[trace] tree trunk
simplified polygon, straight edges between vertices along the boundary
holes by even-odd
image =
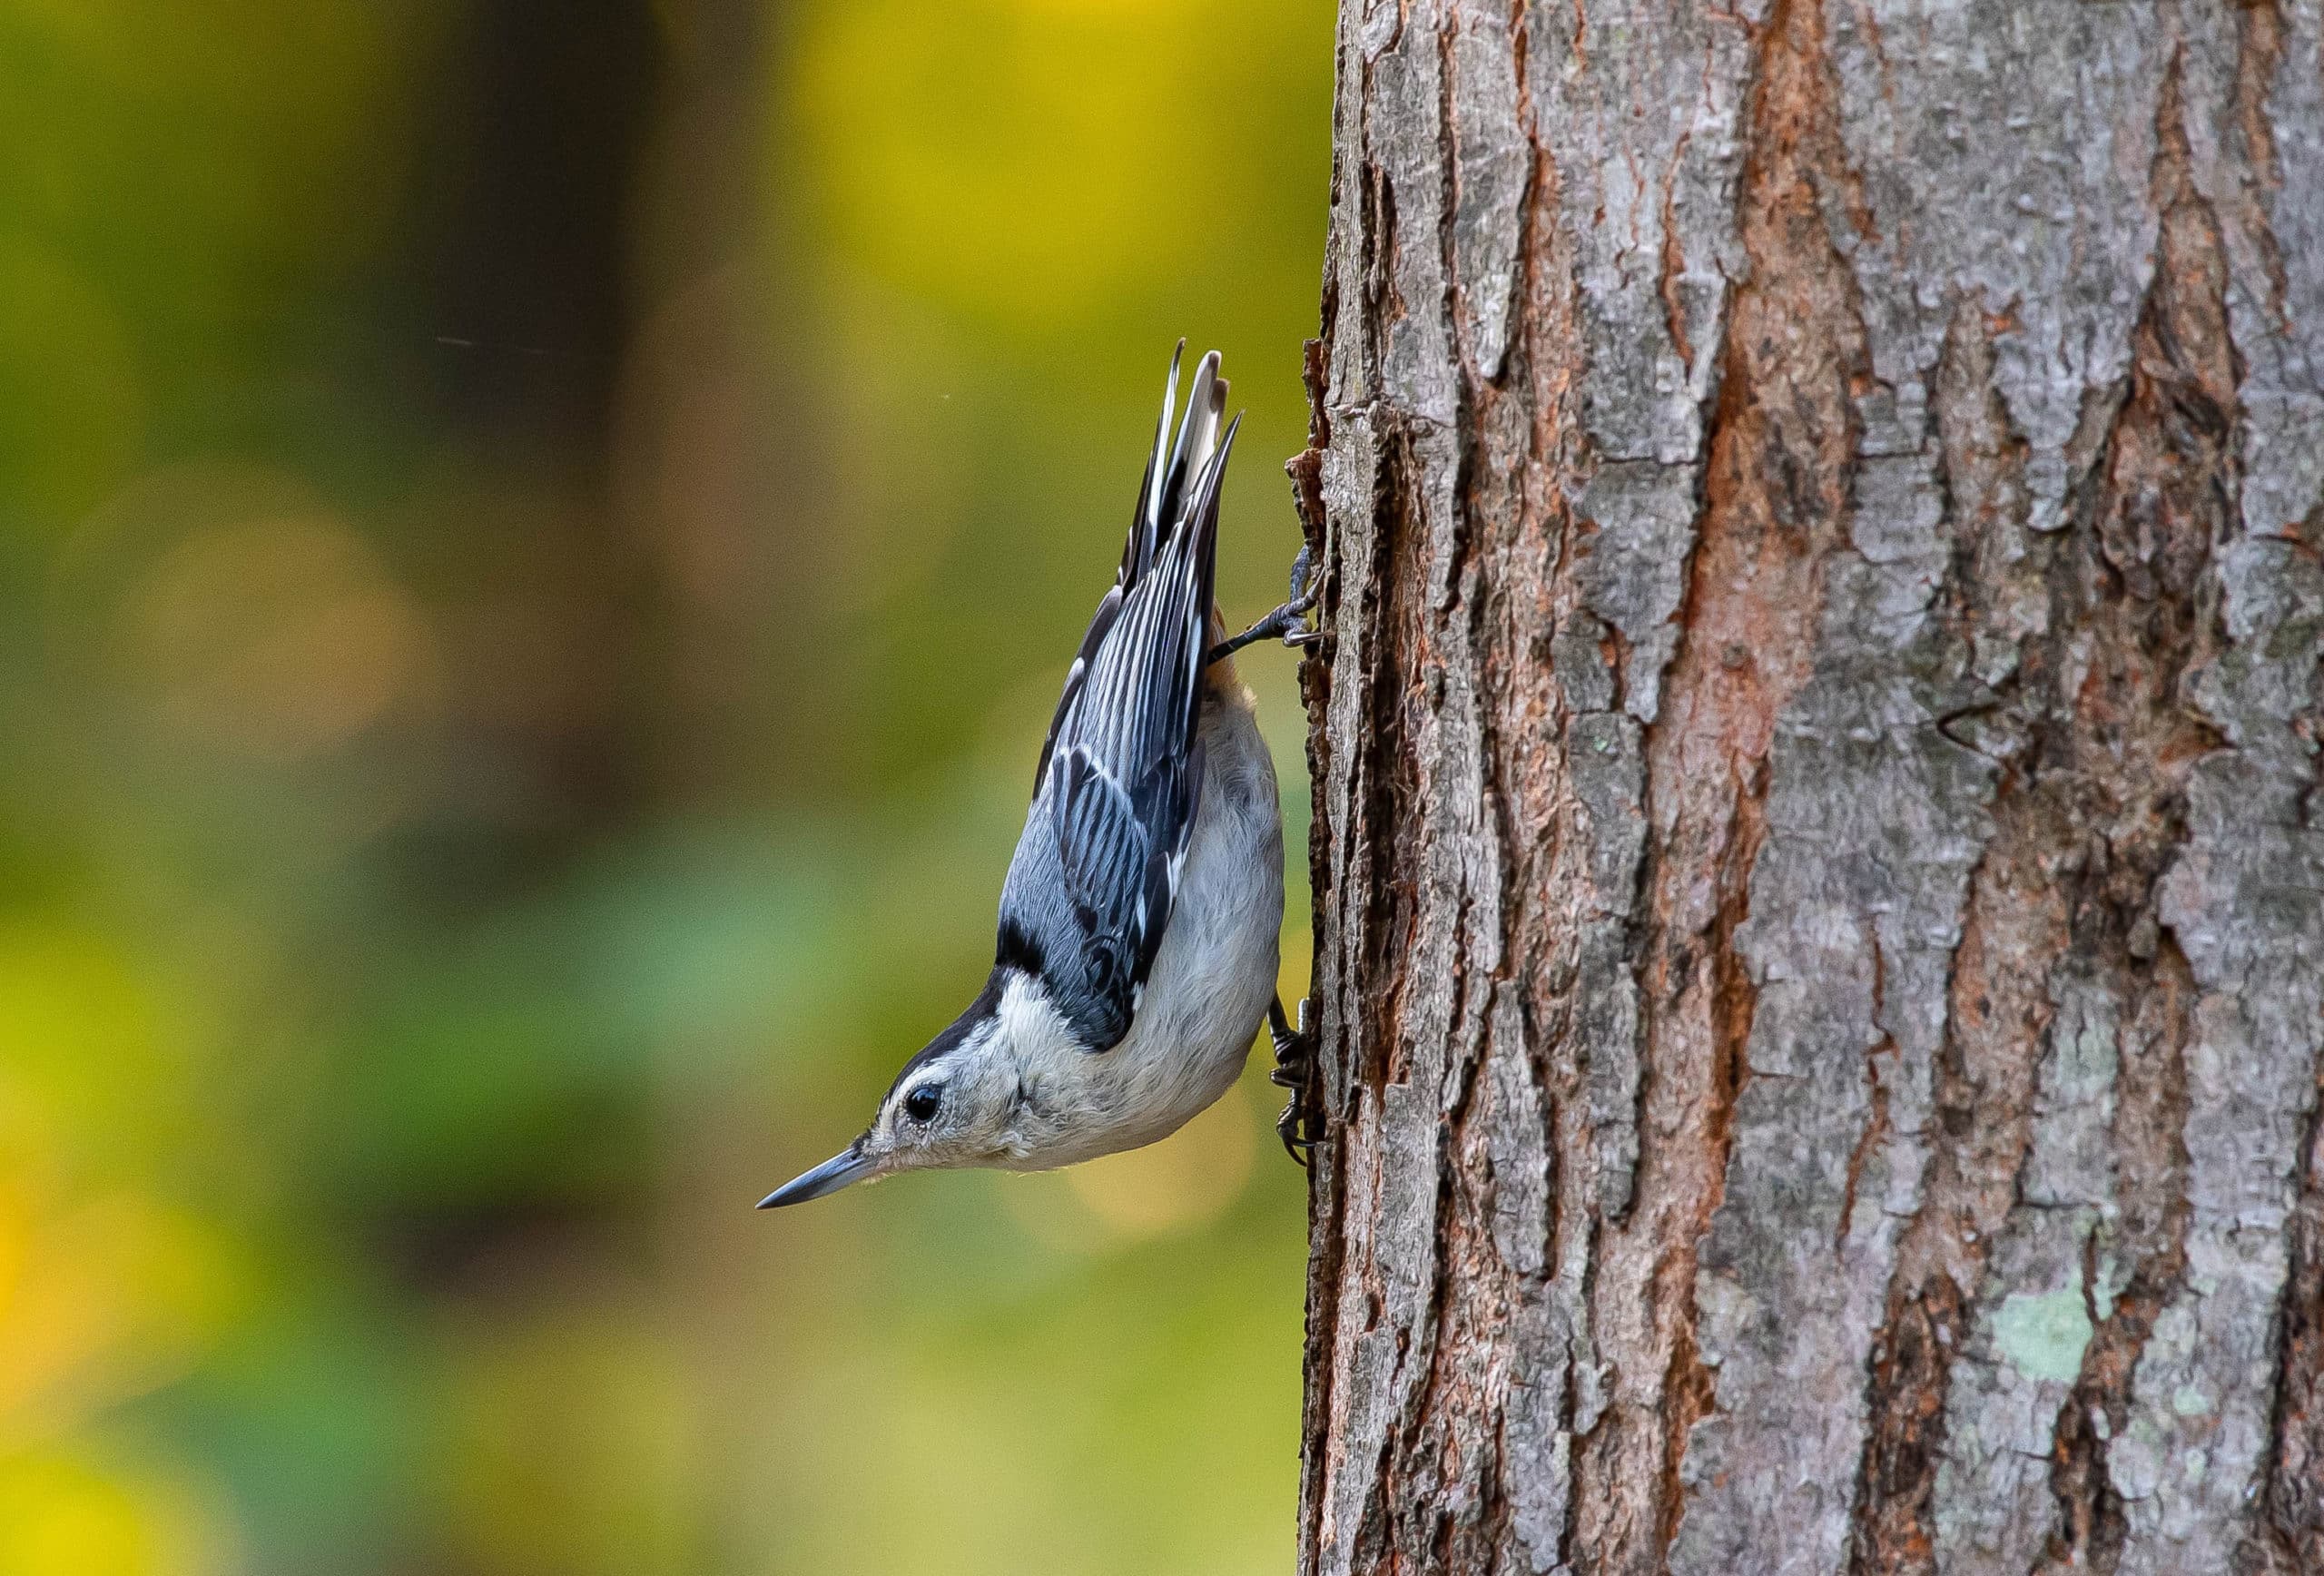
[[[1316,434],[1294,470],[1330,575],[1312,703],[1320,1096],[1332,1123],[1314,1183],[1302,1570],[1339,1572],[2324,1571],[2324,1164],[2314,1115],[2324,1050],[2324,65],[2318,0],[2230,6],[2075,0],[1344,2],[1324,336],[1311,362]]]

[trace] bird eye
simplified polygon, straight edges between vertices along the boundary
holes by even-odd
[[[903,1103],[904,1113],[913,1121],[924,1124],[933,1118],[941,1105],[942,1085],[939,1081],[921,1084],[910,1093]]]

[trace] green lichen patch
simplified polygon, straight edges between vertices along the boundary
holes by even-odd
[[[2022,1373],[2035,1379],[2070,1383],[2077,1377],[2093,1330],[2079,1282],[2064,1290],[2039,1295],[2018,1293],[2007,1296],[1993,1320],[1995,1344],[2004,1359]]]

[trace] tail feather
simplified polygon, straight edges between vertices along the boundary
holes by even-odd
[[[1205,461],[1185,514],[1188,534],[1186,549],[1191,560],[1193,629],[1188,649],[1188,709],[1186,724],[1191,738],[1198,725],[1203,685],[1200,678],[1208,663],[1215,604],[1216,558],[1223,479],[1241,420],[1239,412]]]
[[[1118,583],[1126,592],[1151,571],[1163,547],[1174,537],[1191,512],[1190,489],[1196,488],[1216,450],[1229,384],[1219,373],[1221,360],[1217,351],[1206,352],[1198,363],[1184,415],[1178,414],[1177,398],[1185,341],[1181,340],[1173,356],[1152,450],[1140,488],[1138,504],[1126,544]]]
[[[1140,487],[1137,509],[1133,519],[1118,582],[1125,588],[1136,583],[1150,567],[1169,522],[1163,506],[1171,467],[1171,428],[1176,411],[1180,367],[1186,344],[1182,337],[1174,350],[1151,452]]]
[[[1165,538],[1177,530],[1189,513],[1188,486],[1198,479],[1216,448],[1228,387],[1219,371],[1222,359],[1216,350],[1206,352],[1198,363],[1188,404],[1178,430],[1161,497],[1157,529]]]

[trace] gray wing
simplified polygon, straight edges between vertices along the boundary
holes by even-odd
[[[1219,489],[1236,429],[1218,434],[1226,390],[1215,352],[1203,358],[1175,445],[1165,453],[1177,362],[1119,574],[1084,637],[1043,748],[1034,802],[1003,896],[999,960],[1036,974],[1085,1049],[1108,1049],[1128,1032],[1171,911],[1198,806],[1202,762],[1196,734],[1210,632]]]

